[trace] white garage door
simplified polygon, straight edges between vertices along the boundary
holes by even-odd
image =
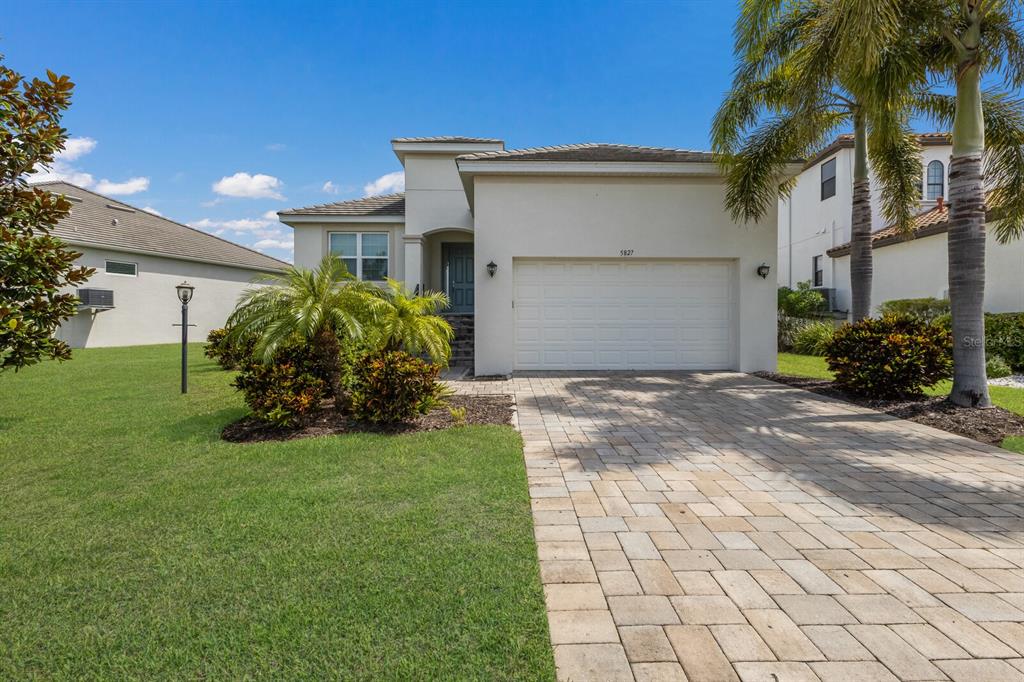
[[[516,260],[514,266],[516,368],[521,370],[590,369],[730,369],[733,365],[735,338],[734,325],[733,266],[731,261],[555,260]]]

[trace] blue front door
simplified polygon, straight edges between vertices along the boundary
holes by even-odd
[[[472,313],[474,309],[474,270],[473,243],[451,243],[443,245],[444,257],[444,275],[446,292],[449,298],[450,303],[448,311],[454,313]]]

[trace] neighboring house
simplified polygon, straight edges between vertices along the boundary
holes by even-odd
[[[851,302],[848,266],[844,274],[827,254],[829,250],[849,242],[851,234],[851,220],[854,152],[852,135],[842,135],[805,164],[789,197],[779,202],[778,285],[794,288],[799,282],[808,282],[827,293],[834,310],[848,312]],[[946,196],[948,181],[948,165],[952,149],[948,135],[941,133],[921,133],[923,186],[921,193],[921,210],[932,208],[938,199]],[[873,231],[880,231],[889,224],[881,215],[880,187],[872,171],[870,175]],[[876,264],[875,275],[884,279],[887,275]],[[872,300],[876,304],[886,299],[874,296]]]
[[[873,234],[873,264],[872,301],[875,306],[887,300],[925,297],[948,298],[948,258],[947,235],[949,224],[949,205],[937,205],[915,217],[912,238],[902,237],[893,225]],[[986,241],[986,278],[984,307],[987,312],[1024,312],[1024,285],[1020,279],[1024,268],[1024,242],[1019,240],[1000,245],[990,233]],[[835,280],[841,291],[848,292],[850,272],[849,242],[830,249],[827,253],[834,265]]]
[[[176,342],[181,338],[180,313],[175,287],[185,279],[196,288],[189,309],[190,335],[193,340],[203,340],[210,329],[223,326],[242,292],[258,274],[276,272],[287,266],[284,262],[66,182],[47,182],[34,185],[65,196],[73,205],[69,214],[51,232],[83,255],[75,263],[97,269],[93,276],[77,290],[83,301],[78,313],[59,328],[57,336],[74,347],[120,346]]]
[[[710,153],[612,144],[584,144],[505,151],[502,140],[458,137],[394,138],[392,148],[405,169],[406,192],[279,212],[281,220],[295,229],[295,264],[313,267],[326,253],[338,254],[361,279],[378,280],[386,276],[404,281],[410,289],[446,291],[461,330],[475,328],[475,343],[471,355],[476,375],[506,375],[515,370],[773,369],[776,361],[775,281],[758,276],[759,265],[774,267],[777,246],[775,212],[755,226],[736,225],[723,207],[724,181]]]

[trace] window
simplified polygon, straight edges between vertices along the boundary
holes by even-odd
[[[836,159],[833,158],[821,165],[821,200],[827,199],[836,195]]]
[[[339,257],[345,264],[350,273],[365,281],[381,281],[388,276],[389,233],[329,233],[329,247],[330,253]]]
[[[927,169],[927,191],[926,200],[933,201],[944,196],[944,166],[941,161],[935,160],[928,164]]]
[[[137,276],[137,263],[106,260],[105,263],[105,270],[106,274],[120,275],[125,276]]]
[[[813,286],[816,287],[823,287],[823,275],[822,262],[823,256],[819,255],[812,258]]]

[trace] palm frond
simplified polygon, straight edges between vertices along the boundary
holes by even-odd
[[[902,234],[909,234],[912,230],[912,219],[917,211],[921,181],[921,149],[918,135],[912,131],[904,116],[877,114],[869,117],[870,125],[868,144],[870,161],[879,185],[882,214],[889,223],[894,223]]]
[[[986,143],[985,171],[986,187],[989,191],[987,201],[991,229],[999,242],[1004,243],[1024,236],[1024,100],[1014,98],[1005,92],[985,91],[983,97]]]

